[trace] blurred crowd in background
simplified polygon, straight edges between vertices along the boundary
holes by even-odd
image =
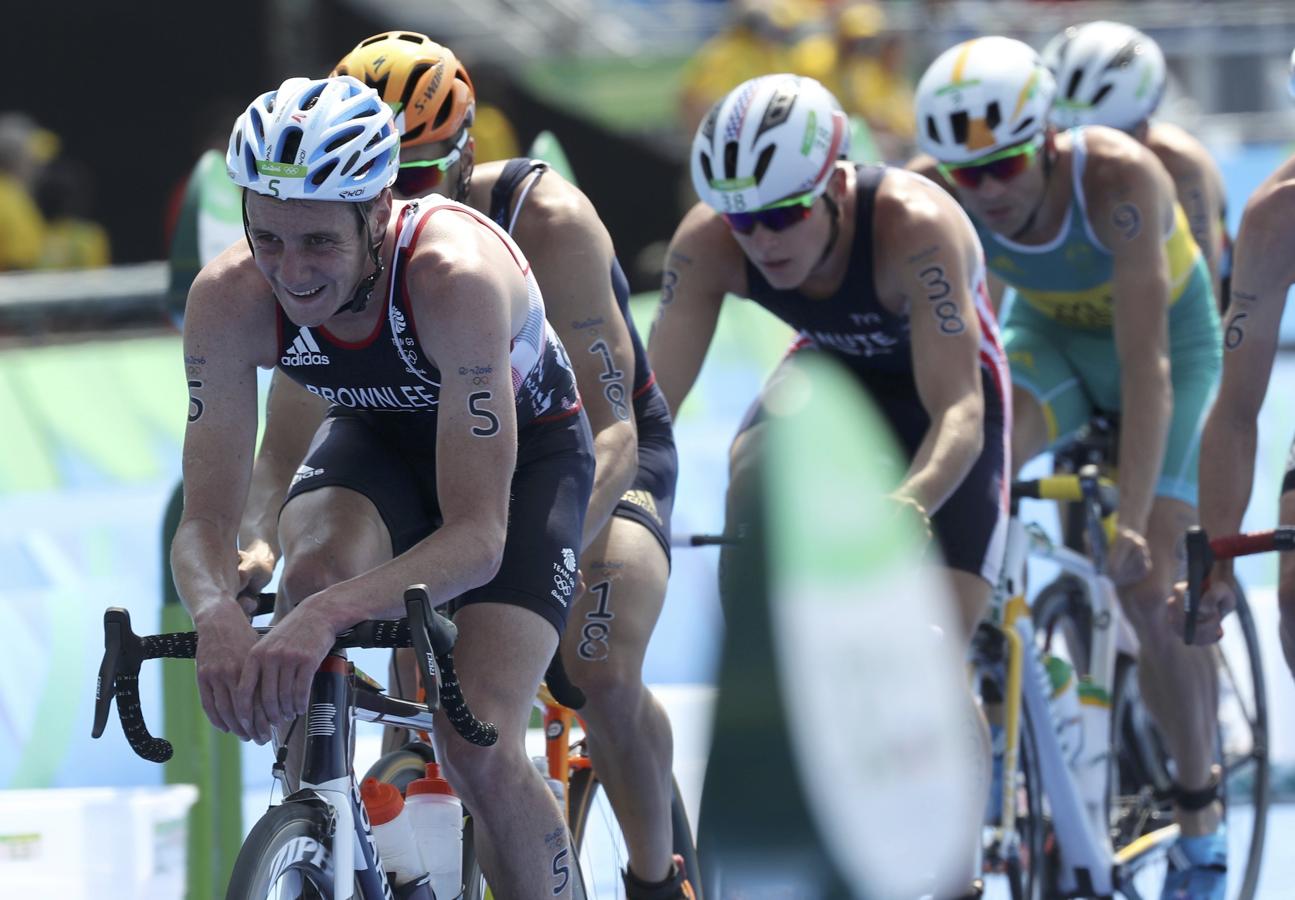
[[[60,153],[60,137],[39,125],[30,115],[18,112],[0,113],[0,270],[39,269],[53,270],[85,268],[108,265],[111,259],[110,240],[106,229],[92,219],[94,180],[86,163]]]
[[[231,122],[251,98],[293,75],[323,75],[359,37],[395,27],[421,31],[454,49],[477,84],[476,159],[484,161],[523,154],[540,130],[554,131],[627,261],[634,290],[653,290],[658,270],[653,259],[692,197],[683,165],[695,126],[713,102],[747,78],[784,70],[810,75],[828,86],[858,123],[853,157],[903,163],[913,152],[913,86],[923,67],[943,48],[979,33],[1006,33],[1038,46],[1064,25],[1097,17],[1127,20],[1160,40],[1170,64],[1170,90],[1161,113],[1189,107],[1203,113],[1249,113],[1238,139],[1275,139],[1256,130],[1280,121],[1269,112],[1285,105],[1285,62],[1295,37],[1295,7],[1272,0],[1097,3],[1080,0],[562,0],[237,0],[203,26],[201,39],[152,43],[140,68],[155,77],[131,80],[136,66],[115,52],[138,42],[130,22],[84,0],[71,0],[66,12],[24,7],[11,33],[25,35],[10,62],[21,72],[37,68],[52,41],[93,70],[124,76],[105,103],[75,67],[54,67],[0,104],[0,270],[77,268],[166,258],[188,176],[204,150],[224,150]],[[193,26],[176,8],[162,6],[149,17],[158,33],[193,34]],[[139,96],[141,120],[122,115],[122,100]]]

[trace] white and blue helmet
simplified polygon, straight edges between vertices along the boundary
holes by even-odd
[[[849,153],[849,122],[836,98],[815,79],[791,74],[776,74],[750,79],[732,90],[712,107],[698,128],[691,148],[691,172],[694,188],[702,201],[721,213],[753,211],[793,196],[824,191],[835,162]]]
[[[1167,81],[1166,60],[1158,44],[1144,33],[1130,26],[1110,21],[1096,21],[1067,28],[1048,43],[1042,53],[1043,61],[1053,73],[1057,84],[1057,95],[1051,110],[1051,122],[1060,129],[1084,125],[1102,125],[1126,131],[1130,131],[1151,116],[1160,103]]]
[[[323,79],[291,78],[254,100],[234,124],[225,160],[230,177],[236,184],[264,195],[287,199],[324,200],[358,202],[373,199],[394,182],[399,167],[399,138],[391,110],[375,90],[351,76],[341,76]]]

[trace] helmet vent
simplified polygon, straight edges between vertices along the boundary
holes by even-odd
[[[355,128],[348,130],[332,140],[325,148],[325,153],[332,153],[362,133],[362,129]]]
[[[390,68],[379,80],[378,80],[371,85],[385,101],[387,95],[388,82],[390,75]]]
[[[738,152],[738,144],[734,141],[728,141],[724,147],[724,177],[727,179],[732,179],[736,177],[736,172]]]
[[[701,131],[702,135],[708,143],[712,143],[714,137],[716,124],[722,100],[713,104],[703,121]]]
[[[277,162],[292,164],[296,162],[296,158],[302,139],[302,131],[298,128],[284,129]]]
[[[453,93],[451,92],[446,96],[437,113],[433,125],[434,128],[440,128],[448,119],[453,107]]]
[[[411,142],[417,139],[426,129],[426,123],[421,121],[418,125],[406,132],[402,137],[402,142]]]
[[[426,42],[426,38],[423,35],[411,33],[402,33],[396,36],[398,39],[421,45]]]
[[[412,67],[408,74],[403,94],[401,98],[402,108],[408,107],[413,96],[416,87],[422,79],[425,73],[429,71],[433,66],[429,63],[421,63]]]
[[[1031,116],[1023,120],[1012,132],[1013,136],[1018,135],[1028,130],[1035,123],[1035,117]]]
[[[341,168],[340,173],[344,176],[352,174],[352,170],[355,166],[359,159],[360,155],[360,151],[354,151]]]
[[[364,47],[374,44],[387,39],[388,35],[384,34],[380,34],[361,42],[359,46]]]
[[[771,144],[764,149],[758,157],[754,173],[754,178],[757,185],[761,183],[764,175],[772,160],[776,147]]]
[[[991,130],[996,129],[1002,120],[1000,107],[997,101],[992,101],[987,106],[985,120],[986,127]]]
[[[950,115],[950,121],[952,132],[953,140],[955,144],[965,144],[967,140],[969,131],[969,119],[966,111],[958,111]]]
[[[1105,97],[1109,94],[1112,89],[1113,85],[1109,84],[1104,84],[1098,91],[1091,101],[1091,105],[1095,106],[1099,105]]]
[[[311,178],[311,183],[317,187],[322,185],[337,167],[336,161],[330,160],[316,171]]]
[[[1106,67],[1106,71],[1124,68],[1132,64],[1140,49],[1138,41],[1134,40],[1130,40],[1116,53]]]
[[[1066,94],[1067,99],[1074,100],[1084,73],[1083,67],[1078,67],[1072,73],[1067,85]]]
[[[927,134],[930,140],[937,144],[941,143],[941,138],[938,131],[934,117],[926,116],[926,126]]]
[[[713,181],[714,179],[711,162],[709,154],[700,153],[700,164],[707,182]]]
[[[303,110],[308,110],[314,108],[327,83],[321,82],[313,87],[313,89],[303,95],[298,107]]]
[[[786,122],[790,115],[796,99],[796,83],[790,80],[780,84],[766,106],[765,111],[755,136],[756,141],[765,132]]]

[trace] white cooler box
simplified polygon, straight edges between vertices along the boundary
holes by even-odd
[[[185,897],[187,830],[187,812],[198,796],[196,787],[187,784],[158,787],[116,788],[82,788],[0,791],[0,897],[45,900],[181,900]]]

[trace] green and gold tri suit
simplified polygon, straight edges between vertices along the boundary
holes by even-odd
[[[1082,183],[1086,154],[1082,127],[1069,132],[1073,139],[1073,200],[1057,237],[1043,245],[1021,245],[976,224],[990,271],[1016,290],[1016,299],[1006,317],[1003,331],[1013,385],[1031,393],[1044,410],[1052,446],[1064,441],[1097,411],[1117,412],[1121,409],[1119,362],[1113,332],[1113,256],[1095,235],[1088,218]],[[1203,422],[1217,387],[1221,366],[1220,326],[1207,265],[1190,232],[1183,209],[1175,204],[1175,219],[1164,239],[1170,281],[1169,346],[1173,393],[1173,410],[1156,494],[1196,504],[1199,443]]]

